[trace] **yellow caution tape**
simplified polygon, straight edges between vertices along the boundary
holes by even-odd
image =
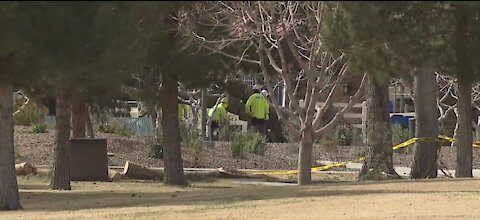
[[[439,138],[446,140],[450,142],[452,142],[456,141],[456,139],[446,136],[442,135],[439,135]],[[480,141],[474,141],[473,143],[473,147],[480,147]]]
[[[427,142],[442,142],[444,141],[453,142],[456,140],[455,139],[447,136],[441,135],[440,135],[436,138],[412,138],[404,142],[399,144],[392,147],[393,150],[404,148],[413,144],[418,141]],[[361,161],[365,160],[365,157],[358,157],[360,158],[346,162],[337,163],[333,164],[316,167],[311,168],[311,172],[315,172],[328,170],[335,167],[340,167],[344,166],[349,163],[357,161]],[[278,175],[282,175],[297,174],[299,170],[291,170],[287,171],[271,171],[259,172],[255,172],[255,174],[261,174]],[[473,147],[480,147],[480,141],[476,141],[474,142],[473,143]]]

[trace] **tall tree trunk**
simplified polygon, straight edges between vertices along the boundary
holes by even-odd
[[[400,92],[399,111],[400,113],[405,112],[406,112],[405,105],[404,92],[405,94],[405,86],[401,84],[400,85]]]
[[[301,185],[306,185],[311,183],[311,172],[312,160],[313,138],[313,129],[311,126],[306,128],[302,131],[301,144],[299,151],[298,166],[298,184]]]
[[[50,188],[56,190],[71,190],[70,181],[70,127],[71,109],[70,98],[67,93],[63,92],[59,94],[57,99],[56,120],[56,124],[57,132],[55,153],[53,173],[52,182],[51,180]]]
[[[89,110],[88,111],[88,107],[86,107],[85,110],[86,110],[85,115],[86,113],[86,126],[87,136],[90,138],[95,138],[93,126]]]
[[[21,208],[18,190],[18,186],[16,176],[15,166],[14,143],[13,110],[13,101],[12,96],[13,92],[12,85],[0,85],[0,210],[13,210]]]
[[[207,120],[207,100],[208,98],[207,89],[203,88],[201,91],[201,134],[203,138],[203,140],[207,140],[206,138],[207,130],[206,132]]]
[[[164,183],[172,185],[188,185],[186,177],[184,173],[183,164],[179,139],[178,103],[178,90],[177,86],[178,80],[176,73],[167,73],[163,72],[162,75],[163,83],[162,90],[162,114],[161,119],[163,132],[164,148],[164,166],[165,178]]]
[[[162,116],[161,108],[157,106],[155,106],[155,114],[154,112],[155,118],[154,126],[155,134],[156,144],[160,144],[163,140],[163,133],[161,123],[161,114]],[[163,160],[163,155],[162,158]]]
[[[471,96],[473,76],[474,74],[471,62],[468,56],[468,37],[469,29],[467,9],[465,3],[459,2],[455,8],[456,29],[455,32],[455,54],[457,63],[458,93],[458,110],[456,138],[457,158],[456,177],[472,177],[472,134],[473,130],[472,121],[472,111]]]
[[[438,135],[438,120],[437,95],[438,88],[436,82],[432,59],[423,64],[419,72],[415,76],[415,83],[414,87],[415,91],[415,116],[416,122],[415,135],[419,138],[436,138]],[[438,146],[437,142],[428,141],[430,142],[419,141],[415,143],[415,152],[412,170],[409,177],[413,179],[430,178],[437,178],[437,156]]]
[[[85,132],[86,134],[86,106],[85,99],[82,94],[78,94],[73,97],[72,106],[72,117],[73,137],[76,138],[84,138],[86,137]]]
[[[358,181],[369,180],[400,179],[400,177],[393,168],[392,155],[393,157],[391,129],[389,119],[388,102],[389,95],[388,92],[388,84],[384,82],[381,82],[373,76],[368,76],[367,91],[367,128],[368,150],[364,163],[358,177]]]
[[[457,149],[457,164],[455,176],[458,177],[472,177],[472,157],[473,153],[472,144],[472,134],[473,130],[472,121],[472,110],[471,101],[472,81],[467,81],[459,80],[458,85],[459,94],[458,97],[458,115],[457,122],[458,130],[454,133],[456,133],[456,140],[455,144]]]

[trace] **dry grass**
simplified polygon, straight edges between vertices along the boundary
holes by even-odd
[[[183,188],[166,186],[160,183],[150,182],[97,183],[91,182],[83,182],[73,183],[73,191],[49,191],[47,178],[42,176],[28,178],[24,177],[19,178],[21,190],[21,199],[24,209],[19,211],[0,212],[0,219],[345,219],[479,219],[480,194],[480,179],[443,179],[416,181],[404,180],[400,181],[359,183],[353,182],[343,182],[325,181],[306,187],[293,186],[281,187],[237,184],[227,180],[194,182],[191,187]]]

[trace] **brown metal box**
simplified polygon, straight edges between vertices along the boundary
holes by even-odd
[[[70,168],[70,180],[75,181],[108,181],[108,169],[107,146],[107,139],[76,138],[70,138],[71,147]]]

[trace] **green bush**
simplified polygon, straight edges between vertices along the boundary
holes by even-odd
[[[240,129],[235,126],[231,125],[230,124],[230,119],[228,118],[226,119],[221,121],[218,133],[219,140],[224,141],[233,141],[235,135]]]
[[[336,128],[335,135],[337,144],[343,146],[350,146],[352,143],[354,132],[352,128],[349,125],[345,124],[339,124]]]
[[[401,143],[409,139],[409,135],[408,130],[407,128],[403,128],[401,124],[396,123],[391,126],[392,132],[392,141],[393,145],[396,145]]]
[[[34,124],[36,125],[32,125],[31,128],[31,133],[47,133],[46,125],[40,125]]]
[[[262,155],[264,154],[266,142],[267,142],[266,137],[258,133],[247,133],[247,136],[249,139],[247,147],[249,153],[257,154],[258,155]]]
[[[232,157],[237,158],[245,158],[245,154],[246,152],[255,154],[259,155],[263,155],[265,150],[266,141],[267,141],[265,137],[259,133],[253,132],[244,133],[240,132],[235,132],[237,133],[234,133],[233,141],[231,143]]]
[[[101,131],[103,133],[114,133],[115,130],[114,127],[109,125],[109,124],[106,123],[104,124],[99,125],[99,131]]]
[[[155,138],[149,138],[151,139],[147,139],[147,145],[150,146],[151,151],[149,156],[153,158],[159,159],[163,159],[164,153],[163,155],[164,150],[163,145],[160,141]]]
[[[235,135],[232,142],[230,144],[232,152],[232,157],[235,158],[241,158],[241,159],[245,158],[244,151],[244,149],[248,140],[245,135],[242,135],[238,134],[240,135]]]
[[[125,125],[117,127],[116,131],[115,129],[115,134],[117,134],[123,137],[130,137],[134,135],[134,133],[132,129],[127,125]]]
[[[30,102],[24,106],[18,113],[14,115],[14,124],[17,125],[30,126],[39,123],[42,119],[43,121],[43,114],[34,102]],[[17,108],[15,111],[18,110]]]
[[[116,134],[123,137],[129,137],[133,136],[134,133],[132,129],[126,124],[122,125],[112,124],[104,123],[106,124],[102,124],[99,126],[99,130],[104,133],[111,133]]]
[[[182,147],[194,147],[199,145],[203,143],[203,138],[201,134],[201,130],[197,128],[193,127],[191,127],[186,123],[182,121],[179,123],[180,135],[180,142]]]

